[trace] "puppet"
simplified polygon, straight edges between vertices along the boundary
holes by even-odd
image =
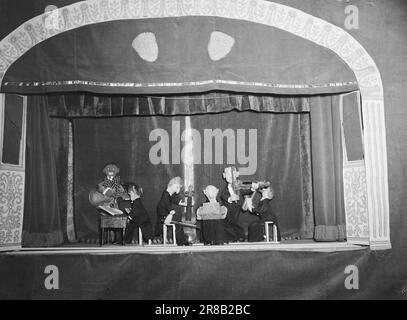
[[[225,219],[225,231],[228,238],[229,242],[245,241],[245,233],[243,227],[240,222],[240,217],[242,210],[242,206],[244,202],[243,197],[252,193],[252,184],[250,183],[247,189],[238,187],[238,180],[239,172],[233,167],[228,167],[224,169],[223,176],[227,183],[226,187],[222,191],[220,195],[221,202],[223,206],[227,207],[227,215]]]
[[[183,185],[183,180],[179,177],[175,177],[169,181],[168,185],[166,190],[164,190],[161,198],[157,206],[157,217],[155,229],[155,233],[156,237],[153,241],[153,243],[161,243],[163,234],[162,229],[164,224],[168,225],[170,223],[179,225],[176,228],[176,241],[178,245],[189,245],[188,239],[184,232],[183,226],[182,219],[182,214],[179,209],[187,204],[181,201],[179,194],[181,190]],[[193,225],[187,225],[193,228]]]
[[[204,244],[214,244],[214,245],[227,243],[228,239],[225,232],[225,220],[227,213],[227,208],[223,206],[217,201],[217,197],[219,190],[215,186],[209,185],[202,191],[206,196],[209,202],[203,203],[201,207],[198,208],[197,213],[197,218],[201,223],[201,239]]]
[[[197,211],[197,220],[210,220],[225,219],[227,211],[226,207],[221,205],[217,200],[217,196],[219,191],[215,186],[208,185],[203,192],[207,198],[209,202],[203,203],[201,207]]]
[[[129,218],[129,223],[127,227],[124,239],[126,243],[131,243],[133,239],[134,230],[140,227],[144,241],[151,245],[153,237],[153,230],[149,215],[143,204],[142,199],[143,191],[141,187],[134,183],[130,182],[124,184],[126,192],[129,196],[129,200],[124,200],[122,197],[117,199],[119,209],[126,213]]]
[[[277,229],[277,237],[278,241],[281,241],[280,227],[279,226],[277,216],[273,210],[271,204],[271,202],[274,197],[274,193],[273,189],[269,186],[260,187],[257,191],[261,193],[262,197],[260,201],[256,207],[251,204],[248,208],[249,212],[258,217],[258,220],[252,222],[248,227],[248,241],[253,242],[264,241],[265,237],[265,222],[272,222],[276,225]]]
[[[116,200],[119,197],[128,198],[125,193],[123,186],[121,184],[120,177],[118,174],[120,170],[117,165],[113,163],[109,163],[103,168],[103,172],[105,176],[104,180],[97,184],[97,190],[92,190],[89,194],[89,200],[91,204],[97,207],[102,209],[115,208],[117,209],[117,205]],[[113,214],[121,214],[122,212],[117,211],[107,212]]]

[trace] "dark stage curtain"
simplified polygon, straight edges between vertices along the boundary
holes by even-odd
[[[303,206],[306,201],[313,201],[307,197],[312,194],[312,187],[306,177],[310,177],[311,173],[310,162],[303,157],[310,157],[310,151],[304,143],[304,139],[310,142],[309,129],[303,127],[304,123],[309,123],[309,113],[280,113],[230,112],[225,114],[213,115],[201,115],[191,117],[191,126],[201,132],[208,128],[243,128],[247,130],[251,128],[257,128],[257,165],[255,175],[241,176],[242,180],[255,181],[270,181],[274,190],[274,198],[272,202],[273,209],[278,217],[282,235],[286,238],[312,238],[313,225],[312,208]],[[195,175],[198,182],[196,186],[199,204],[206,200],[202,190],[206,185],[212,184],[221,189],[226,186],[226,182],[222,179],[222,173],[225,165],[195,165]],[[249,224],[258,219],[249,213],[245,213],[240,216],[242,224],[246,232]],[[245,156],[249,154],[251,146],[247,134],[242,152]],[[254,199],[255,206],[261,197],[258,192]],[[227,151],[224,147],[223,158],[226,164]],[[238,145],[242,141],[237,141]]]
[[[63,230],[63,224],[64,215],[60,211],[60,202],[65,200],[58,193],[57,167],[56,162],[64,157],[63,152],[56,152],[60,155],[56,158],[55,147],[55,136],[51,127],[58,126],[57,122],[51,125],[47,110],[47,99],[40,96],[28,96],[27,134],[26,165],[25,199],[22,244],[26,247],[35,247],[56,246],[64,242]]]
[[[119,167],[122,182],[127,181],[133,181],[140,184],[144,190],[144,203],[152,218],[155,219],[155,207],[170,178],[183,175],[182,164],[152,166],[149,161],[149,150],[151,146],[149,139],[149,132],[157,128],[161,128],[171,133],[171,118],[155,117],[127,117],[121,118],[94,119],[90,118],[73,120],[74,130],[74,196],[76,231],[79,240],[97,238],[100,214],[90,204],[88,198],[89,191],[95,188],[97,183],[103,180],[104,176],[102,169],[107,162],[115,162]],[[180,117],[174,117],[173,121],[181,121]]]
[[[316,228],[315,226],[314,239],[317,241],[330,241],[345,240],[346,236],[343,188],[342,163],[342,145],[341,134],[340,111],[339,104],[341,97],[337,95],[333,96],[321,96],[312,98],[311,103],[311,130],[312,154],[314,209]]]
[[[231,111],[217,114],[194,115],[190,117],[191,126],[200,136],[200,146],[194,144],[194,155],[201,158],[199,162],[194,164],[194,186],[196,193],[196,206],[204,202],[203,188],[210,183],[221,190],[226,184],[221,176],[225,166],[233,165],[244,168],[256,166],[251,174],[241,177],[245,180],[269,180],[275,189],[274,209],[279,218],[283,236],[300,237],[308,233],[306,228],[313,227],[305,223],[305,215],[310,216],[310,212],[305,213],[303,204],[304,192],[304,185],[301,172],[307,170],[310,177],[310,163],[302,164],[301,150],[305,138],[301,138],[302,118],[308,118],[309,114],[291,113],[281,114]],[[89,204],[88,193],[103,177],[102,168],[108,162],[114,162],[118,164],[122,181],[134,181],[142,186],[145,191],[143,201],[154,225],[156,214],[156,205],[170,178],[178,175],[184,177],[181,151],[185,144],[180,139],[185,128],[186,116],[145,116],[98,119],[92,118],[74,119],[75,173],[75,207],[77,234],[80,240],[97,239],[99,213]],[[223,132],[230,129],[229,133],[235,137],[231,146],[235,152],[232,160],[233,151],[228,151],[227,139],[223,138],[223,153],[215,155],[220,148],[205,148],[204,131],[219,129]],[[150,155],[151,148],[158,143],[149,139],[150,133],[157,129],[168,133],[168,143],[161,150],[165,155],[161,155],[165,163],[155,164]],[[246,230],[249,223],[256,218],[248,214],[242,214],[242,223]],[[257,141],[250,140],[249,130],[257,130]],[[237,139],[237,129],[245,133],[245,142]],[[247,164],[242,160],[244,156],[248,157],[251,153],[254,158]],[[210,163],[203,164],[210,149],[212,153]],[[312,190],[306,190],[307,196],[312,195]],[[222,161],[215,160],[221,155]],[[249,150],[255,146],[256,150]]]
[[[49,118],[50,134],[52,138],[52,145],[57,181],[58,202],[60,215],[61,226],[63,233],[65,243],[68,239],[67,232],[67,223],[68,197],[69,193],[68,186],[68,163],[69,141],[69,119]]]

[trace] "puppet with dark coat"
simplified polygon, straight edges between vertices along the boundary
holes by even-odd
[[[256,207],[250,206],[248,207],[249,212],[257,216],[258,220],[251,223],[248,227],[248,242],[259,242],[265,240],[265,222],[272,221],[276,225],[277,229],[277,235],[278,241],[281,241],[280,229],[278,223],[277,217],[273,211],[271,205],[271,201],[274,196],[274,192],[271,187],[267,187],[259,190],[262,195],[262,197],[260,201]]]
[[[142,188],[134,183],[126,183],[124,187],[129,196],[129,200],[125,200],[121,198],[117,198],[119,209],[128,214],[129,218],[129,222],[126,231],[124,239],[126,243],[131,243],[135,229],[140,227],[143,236],[143,240],[151,244],[153,237],[153,231],[152,226],[149,215],[144,206],[141,199],[142,193]]]
[[[225,230],[228,241],[232,242],[241,241],[245,241],[245,233],[243,228],[240,222],[240,216],[242,212],[243,198],[244,195],[248,195],[255,191],[254,189],[244,190],[240,190],[240,195],[235,193],[232,185],[233,181],[233,173],[237,175],[234,178],[238,177],[238,172],[233,171],[232,167],[228,167],[224,169],[223,176],[228,184],[222,191],[220,196],[221,204],[227,208],[227,214],[225,220]]]
[[[163,227],[164,223],[172,221],[180,222],[182,218],[180,208],[183,204],[179,195],[183,183],[181,177],[175,177],[169,181],[166,189],[163,193],[159,202],[157,206],[157,218],[155,228],[155,238],[152,243],[161,243],[163,234]],[[188,241],[182,226],[176,226],[176,241],[178,245],[189,245]]]

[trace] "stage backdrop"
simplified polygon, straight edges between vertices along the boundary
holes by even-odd
[[[75,162],[75,202],[76,224],[79,238],[90,237],[97,238],[99,213],[88,202],[88,191],[104,178],[102,169],[107,162],[115,162],[120,168],[121,181],[134,181],[144,188],[144,203],[154,224],[157,204],[170,179],[175,176],[184,177],[184,163],[188,162],[187,155],[183,151],[185,144],[183,137],[188,120],[193,131],[193,186],[196,192],[196,201],[198,205],[205,201],[202,189],[211,183],[221,190],[226,184],[222,177],[223,169],[228,165],[234,165],[242,171],[247,173],[242,179],[271,181],[275,191],[274,208],[280,220],[283,235],[299,235],[304,223],[303,204],[303,187],[301,171],[301,134],[309,134],[309,130],[300,130],[301,118],[310,116],[291,113],[280,114],[230,111],[226,113],[186,116],[151,116],[96,119],[92,118],[74,120]],[[242,220],[245,227],[256,218],[246,213]]]

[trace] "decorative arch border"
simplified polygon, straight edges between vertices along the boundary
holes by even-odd
[[[285,31],[329,49],[335,53],[353,70],[359,85],[361,95],[364,129],[365,163],[369,230],[356,236],[368,239],[371,247],[375,249],[391,248],[390,237],[387,160],[383,86],[380,73],[374,61],[360,43],[344,30],[328,22],[297,9],[277,3],[261,0],[89,0],[78,2],[35,17],[20,26],[0,42],[0,85],[10,66],[26,52],[39,43],[61,33],[87,25],[118,20],[197,16],[208,16],[247,21],[274,27]]]

